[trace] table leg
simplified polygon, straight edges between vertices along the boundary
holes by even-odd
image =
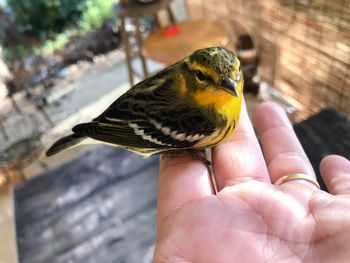
[[[122,37],[123,42],[126,55],[126,60],[128,69],[129,81],[131,87],[134,85],[133,74],[132,66],[131,61],[130,45],[127,33],[125,27],[125,18],[124,16],[120,16],[121,23]]]
[[[167,5],[167,9],[169,17],[169,18],[171,25],[173,25],[177,22],[176,21],[175,17],[171,9],[170,4],[168,7]]]
[[[160,20],[158,16],[158,13],[155,13],[154,16],[156,25],[156,29],[153,31],[157,30],[160,30],[162,28]]]
[[[135,18],[136,26],[136,33],[138,49],[139,56],[141,60],[143,69],[144,78],[147,78],[148,76],[148,71],[146,61],[144,56],[143,55],[143,50],[142,52],[143,47],[143,43],[141,34],[140,29],[140,18]]]

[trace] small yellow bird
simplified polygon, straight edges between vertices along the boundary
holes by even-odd
[[[86,139],[91,138],[109,144],[121,147],[145,156],[161,153],[169,153],[181,155],[189,155],[197,159],[202,159],[198,153],[204,149],[213,147],[225,139],[229,138],[238,122],[243,94],[243,75],[240,68],[240,63],[235,54],[229,50],[221,47],[212,47],[198,50],[184,59],[166,68],[137,84],[120,97],[99,116],[90,122],[76,125],[72,130],[73,134],[64,137],[55,142],[45,155],[50,156],[63,150],[74,146]]]

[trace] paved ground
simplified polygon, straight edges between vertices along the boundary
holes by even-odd
[[[137,155],[121,149],[104,146],[100,146],[61,166],[16,187],[15,196],[18,254],[21,263],[44,263],[79,262],[83,263],[96,262],[110,263],[125,262],[136,263],[151,262],[154,249],[155,233],[158,168],[158,157],[145,159]]]

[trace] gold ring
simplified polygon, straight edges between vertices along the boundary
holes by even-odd
[[[287,175],[283,176],[277,180],[274,184],[277,185],[281,185],[289,181],[298,180],[304,180],[309,182],[316,186],[319,190],[320,188],[320,186],[318,182],[314,179],[308,175],[307,174],[299,173],[294,173]]]

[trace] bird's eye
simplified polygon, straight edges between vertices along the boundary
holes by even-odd
[[[198,80],[203,81],[207,78],[205,76],[200,70],[196,70],[195,73]]]

